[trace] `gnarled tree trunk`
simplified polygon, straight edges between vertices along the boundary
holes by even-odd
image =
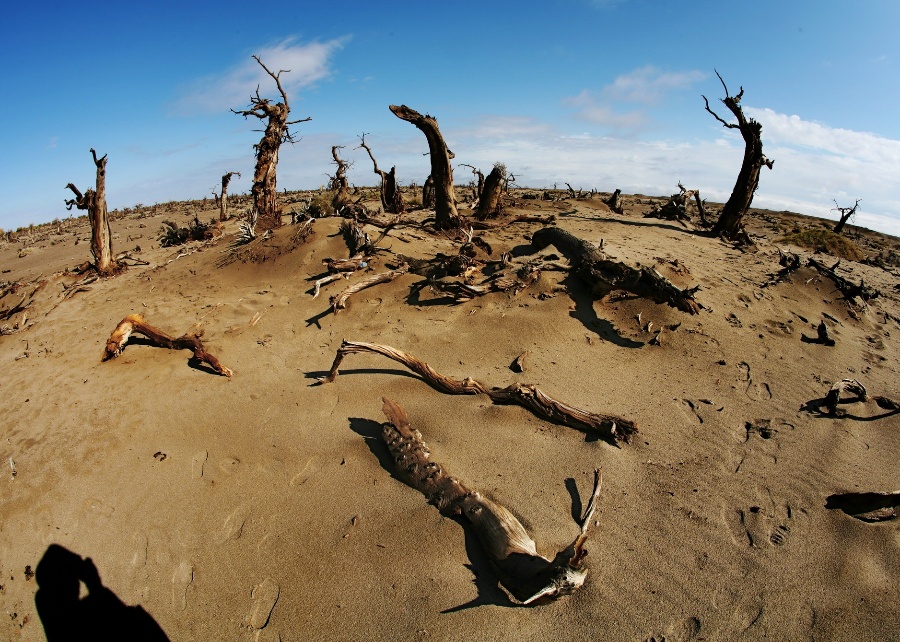
[[[96,169],[96,184],[95,189],[89,189],[83,194],[71,183],[67,184],[66,188],[72,190],[77,198],[70,200],[66,200],[67,210],[74,206],[81,210],[87,210],[92,232],[91,237],[91,251],[95,261],[94,265],[98,273],[106,277],[117,272],[121,269],[120,264],[113,259],[111,244],[111,233],[105,195],[105,169],[107,161],[107,154],[98,159],[95,150],[91,147],[91,152]]]
[[[760,123],[751,118],[746,118],[739,103],[743,95],[743,87],[735,97],[730,96],[724,81],[716,71],[727,96],[721,100],[737,119],[737,123],[728,123],[710,109],[707,98],[703,96],[706,106],[706,110],[727,128],[739,130],[745,142],[745,150],[741,168],[731,195],[712,230],[713,234],[724,234],[729,239],[733,240],[737,238],[741,229],[742,219],[750,207],[755,192],[758,186],[761,167],[765,164],[770,170],[775,162],[766,158],[762,151],[761,132],[762,127]]]
[[[429,115],[424,116],[412,109],[404,105],[398,106],[390,104],[389,108],[395,116],[412,124],[425,134],[429,147],[431,166],[431,178],[434,184],[435,196],[435,210],[436,226],[440,229],[447,229],[456,226],[459,219],[453,182],[452,166],[450,161],[454,156],[448,149],[439,129],[437,120]]]
[[[422,204],[424,208],[433,208],[435,205],[435,192],[434,181],[431,175],[429,175],[426,180],[423,186],[422,197]]]
[[[503,186],[506,176],[506,167],[502,164],[497,162],[485,181],[480,194],[477,211],[475,216],[477,220],[484,220],[495,217],[500,213],[501,207],[500,202]]]
[[[842,207],[838,206],[835,200],[836,209],[840,212],[840,219],[832,231],[836,234],[840,234],[848,221],[853,217],[854,217],[857,211],[859,203],[861,199],[857,199],[855,205],[852,207]]]
[[[405,207],[399,187],[396,180],[396,166],[392,166],[390,172],[386,172],[378,168],[377,162],[371,150],[365,141],[365,133],[361,137],[361,147],[365,149],[373,163],[374,171],[381,179],[380,197],[383,210],[387,213],[401,214],[405,211]]]
[[[276,172],[279,150],[282,143],[294,141],[288,129],[289,125],[309,121],[310,117],[293,121],[287,121],[290,110],[286,94],[280,82],[280,74],[288,70],[281,70],[276,74],[272,73],[255,54],[254,59],[275,81],[283,101],[274,104],[268,99],[260,98],[258,88],[255,97],[250,98],[251,108],[247,110],[231,110],[245,117],[253,116],[263,120],[268,119],[263,137],[255,147],[257,160],[251,192],[253,199],[253,216],[257,224],[263,231],[281,226],[281,216],[277,206],[277,195]]]
[[[227,218],[227,193],[229,184],[232,176],[234,175],[241,176],[240,172],[228,172],[222,176],[221,183],[221,193],[217,198],[220,209],[220,221],[225,221]]]
[[[335,192],[332,201],[332,205],[337,213],[341,208],[353,203],[349,191],[349,184],[346,176],[346,172],[350,165],[338,156],[338,150],[344,146],[332,146],[332,156],[337,167],[335,174],[330,181],[330,189]]]

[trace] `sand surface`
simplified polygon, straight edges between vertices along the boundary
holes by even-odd
[[[520,203],[520,212],[557,214],[559,225],[630,265],[649,265],[681,287],[701,285],[696,299],[706,308],[696,316],[618,292],[597,301],[575,277],[552,270],[519,294],[494,293],[457,305],[426,289],[410,294],[422,277],[409,274],[354,295],[340,315],[328,314],[328,297],[364,275],[329,285],[317,300],[309,292],[325,257],[347,257],[337,218],[320,219],[307,241],[292,248],[290,225],[267,242],[270,261],[221,263],[237,222],[215,241],[161,249],[154,238],[164,217],[188,223],[187,212],[131,215],[113,221],[114,247],[149,263],[73,289],[84,276],[63,272],[90,258],[85,220],[64,222],[36,241],[0,244],[1,280],[23,285],[0,300],[4,310],[39,286],[30,308],[3,323],[19,331],[0,337],[0,605],[0,639],[44,640],[31,573],[53,543],[94,562],[104,586],[127,605],[140,605],[172,640],[900,640],[900,532],[897,520],[872,524],[824,507],[831,493],[899,489],[900,417],[869,402],[842,404],[837,418],[813,410],[836,380],[858,378],[872,393],[900,398],[900,299],[897,272],[845,261],[840,274],[880,289],[882,294],[861,310],[809,266],[768,287],[778,269],[778,220],[786,230],[802,220],[768,213],[748,221],[759,250],[746,253],[673,222],[642,218],[651,201],[630,196],[624,215],[613,214],[597,199]],[[552,557],[579,533],[574,516],[589,496],[595,467],[603,468],[604,484],[588,545],[589,578],[580,592],[552,603],[523,609],[509,599],[468,525],[445,516],[397,477],[380,435],[382,395],[401,402],[442,466],[509,509],[525,524],[541,552]],[[310,386],[329,368],[342,339],[388,344],[420,358],[445,375],[502,386],[525,381],[576,407],[631,418],[641,430],[631,444],[616,445],[481,397],[444,395],[384,356],[350,354],[334,384]],[[230,379],[190,362],[190,353],[131,342],[117,359],[100,362],[106,340],[123,316],[135,313],[174,336],[202,323],[205,346],[235,373]],[[407,224],[391,231],[369,274],[397,265],[397,254],[423,258],[456,253],[460,243]],[[483,233],[495,253],[526,247],[540,224],[520,223]],[[836,346],[803,342],[824,318]],[[527,350],[525,373],[514,373],[509,364]],[[882,236],[878,242],[896,249],[900,241]],[[663,326],[660,347],[648,343]]]

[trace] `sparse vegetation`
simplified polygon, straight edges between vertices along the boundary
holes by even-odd
[[[861,261],[867,257],[856,244],[845,237],[829,230],[819,229],[807,229],[787,235],[780,239],[781,242],[791,243],[821,253],[826,253],[839,258],[856,261]]]

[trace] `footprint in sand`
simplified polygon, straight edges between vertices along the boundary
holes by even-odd
[[[311,458],[306,461],[303,467],[298,473],[294,475],[289,484],[292,487],[299,487],[306,483],[319,469],[319,463],[315,458]]]
[[[654,634],[645,639],[645,642],[688,642],[696,639],[701,629],[701,623],[699,619],[695,617],[691,617],[674,622],[667,626],[664,632],[660,634]]]
[[[241,536],[245,522],[250,512],[250,506],[245,504],[237,507],[225,520],[221,537],[221,542],[238,539]]]
[[[237,470],[241,462],[238,458],[232,457],[226,457],[219,461],[219,467],[221,471],[229,475],[234,474]]]
[[[733,542],[738,545],[746,545],[752,548],[764,548],[770,546],[780,547],[786,544],[792,531],[797,525],[796,512],[804,516],[807,510],[803,509],[794,510],[789,504],[772,505],[768,508],[757,505],[734,510],[723,509],[723,517],[732,535]]]
[[[205,450],[201,450],[194,454],[191,459],[191,475],[193,479],[199,479],[203,477],[204,465],[208,458],[208,452]]]
[[[268,578],[254,588],[251,594],[252,601],[250,611],[247,617],[247,624],[254,629],[261,629],[267,625],[272,611],[280,595],[280,588],[272,579]]]
[[[173,575],[172,582],[172,603],[175,611],[185,611],[187,606],[187,591],[193,580],[193,567],[188,561],[182,561],[176,569]]]

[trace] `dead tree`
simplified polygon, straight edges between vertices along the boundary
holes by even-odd
[[[859,203],[861,199],[857,199],[853,207],[839,207],[835,200],[836,209],[840,214],[840,219],[833,230],[834,233],[839,234],[841,233],[846,223],[856,215]]]
[[[623,214],[624,210],[622,206],[621,193],[621,189],[616,189],[614,193],[610,197],[610,198],[603,201],[612,211],[618,214]]]
[[[504,182],[506,178],[506,166],[501,163],[496,163],[485,181],[479,198],[478,205],[475,217],[479,220],[484,220],[495,217],[501,212],[501,196]]]
[[[380,176],[381,180],[380,196],[383,210],[387,213],[401,214],[405,212],[405,205],[398,185],[396,179],[396,166],[392,166],[390,172],[386,172],[378,168],[377,162],[371,150],[365,141],[365,134],[362,134],[360,147],[365,149],[373,163],[374,173]]]
[[[430,174],[423,185],[422,198],[422,204],[424,208],[431,208],[435,207],[435,191],[434,180]]]
[[[750,207],[755,192],[758,186],[760,171],[763,165],[772,170],[774,161],[766,158],[762,151],[761,133],[762,125],[758,122],[745,116],[740,105],[744,90],[742,86],[737,96],[731,96],[723,79],[716,70],[717,75],[725,90],[726,97],[721,100],[737,119],[737,123],[729,123],[716,114],[709,106],[707,97],[703,96],[707,111],[726,128],[739,130],[745,142],[745,150],[741,168],[731,195],[712,230],[715,235],[723,234],[730,240],[736,240],[740,234],[742,219]]]
[[[220,221],[225,221],[227,218],[227,194],[228,186],[233,175],[241,176],[240,172],[228,172],[222,176],[221,183],[221,195],[213,195],[217,197],[216,199],[220,208]]]
[[[473,193],[473,200],[477,202],[480,198],[484,187],[484,175],[479,169],[472,165],[466,164],[460,164],[461,167],[467,167],[471,169],[474,177],[477,179],[474,186]]]
[[[332,146],[332,157],[337,167],[334,176],[330,178],[330,183],[329,188],[335,193],[332,200],[332,205],[336,211],[352,203],[352,199],[350,195],[348,179],[345,174],[351,165],[338,156],[338,150],[343,148],[343,146]]]
[[[422,115],[416,111],[404,105],[390,105],[389,108],[395,116],[412,124],[422,131],[428,141],[431,166],[430,178],[433,182],[435,194],[435,225],[440,229],[448,229],[457,226],[459,219],[453,182],[452,166],[450,162],[454,155],[447,147],[438,126],[437,120],[429,115]]]
[[[279,70],[277,74],[270,71],[255,54],[253,58],[275,82],[283,101],[273,104],[269,99],[260,97],[258,86],[255,97],[250,98],[251,108],[246,110],[230,110],[234,113],[245,117],[252,116],[267,121],[263,137],[255,147],[257,160],[251,192],[253,199],[253,212],[251,216],[263,230],[273,229],[281,226],[281,216],[277,206],[276,170],[280,146],[285,142],[295,143],[289,129],[289,125],[310,121],[311,117],[292,121],[288,121],[290,110],[288,99],[280,81],[280,74],[290,70]]]
[[[95,189],[87,189],[83,195],[74,184],[70,183],[65,187],[74,193],[77,198],[65,201],[67,209],[71,210],[73,206],[80,210],[87,210],[92,231],[91,238],[91,251],[95,261],[94,266],[99,274],[106,276],[116,273],[121,269],[121,265],[114,259],[111,246],[111,234],[105,194],[105,171],[107,160],[107,154],[98,159],[95,150],[91,147],[91,152],[96,169],[96,184]]]

